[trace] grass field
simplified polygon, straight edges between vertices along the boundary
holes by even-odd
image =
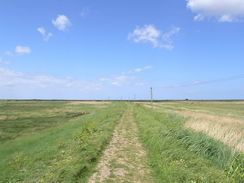
[[[188,183],[242,183],[244,179],[244,158],[243,154],[244,144],[244,102],[157,102],[152,105],[148,103],[116,102],[70,101],[0,101],[0,182],[21,182],[25,183],[44,182],[87,182],[91,183],[102,182],[131,182]]]

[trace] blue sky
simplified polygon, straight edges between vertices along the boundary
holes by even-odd
[[[0,99],[22,99],[26,98],[53,99],[149,99],[149,87],[153,87],[155,99],[244,99],[244,93],[244,4],[243,0],[155,0],[151,1],[145,0],[122,1],[106,0],[35,0],[9,0],[0,2]]]

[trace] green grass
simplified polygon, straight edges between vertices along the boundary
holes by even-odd
[[[33,133],[59,125],[64,123],[76,116],[79,116],[85,114],[85,111],[79,110],[74,110],[73,107],[67,105],[68,102],[63,102],[57,101],[53,102],[47,101],[0,101],[0,144],[24,135],[28,135],[29,133]],[[72,110],[68,109],[72,108]]]
[[[69,101],[0,101],[0,144],[17,138],[26,135],[30,135],[30,133],[34,133],[69,122],[69,120],[83,115],[89,113],[97,111],[92,105],[84,105],[86,104],[78,105],[71,105]]]
[[[173,137],[183,144],[190,151],[200,155],[207,159],[211,160],[218,168],[226,169],[230,166],[232,158],[234,157],[234,155],[232,151],[229,147],[218,141],[214,140],[214,139],[207,136],[206,134],[202,133],[197,133],[188,129],[181,129],[175,130],[171,129],[173,130],[169,130],[168,135]]]
[[[225,169],[227,166],[231,166],[231,162],[232,154],[230,149],[221,143],[210,138],[203,134],[199,134],[194,132],[183,129],[184,119],[170,114],[155,112],[138,105],[135,106],[135,118],[139,128],[140,133],[140,137],[149,155],[149,160],[155,176],[159,182],[182,183],[194,182],[199,183],[225,183],[235,182],[232,176],[228,177]]]
[[[92,172],[103,150],[106,146],[112,136],[113,130],[124,110],[124,104],[111,104],[108,108],[100,109],[94,109],[95,113],[90,111],[92,113],[82,116],[77,116],[69,120],[69,122],[63,122],[56,126],[54,125],[31,134],[26,134],[15,139],[4,142],[0,147],[0,182],[52,182],[84,182]],[[77,108],[81,110],[84,106],[78,104]],[[18,106],[15,110],[18,111]]]
[[[44,183],[49,182],[66,182],[64,183],[86,182],[89,177],[93,172],[96,165],[102,153],[111,139],[115,127],[128,105],[132,105],[135,119],[139,129],[139,135],[148,154],[149,163],[153,171],[153,175],[157,182],[164,183],[242,183],[244,179],[244,154],[233,154],[231,149],[220,142],[213,139],[202,133],[198,133],[184,128],[185,118],[175,115],[163,112],[157,112],[139,105],[120,103],[111,103],[105,108],[100,108],[101,104],[82,104],[74,105],[67,101],[0,101],[0,183],[25,182],[31,183],[34,182]],[[222,115],[230,108],[231,103],[222,104],[198,103],[190,104],[178,103],[176,104],[155,104],[161,106],[161,109],[173,108],[177,110],[182,108],[191,109],[204,110]],[[243,111],[234,109],[239,107],[234,105],[229,114],[242,117]]]

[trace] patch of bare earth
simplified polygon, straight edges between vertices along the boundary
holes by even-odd
[[[91,176],[88,182],[89,183],[112,182],[117,183],[121,182],[140,183],[148,183],[153,182],[147,163],[146,153],[138,139],[138,132],[137,127],[133,119],[132,112],[132,108],[129,108],[122,117],[120,122],[115,129],[113,137],[101,160],[96,168],[96,172]]]

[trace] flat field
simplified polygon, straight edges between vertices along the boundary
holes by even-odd
[[[103,182],[116,182],[195,183],[242,183],[244,179],[244,102],[198,102],[194,101],[178,102],[156,102],[151,105],[150,103],[77,101],[0,101],[0,183],[13,182],[33,183],[60,182],[86,182],[90,183]]]

